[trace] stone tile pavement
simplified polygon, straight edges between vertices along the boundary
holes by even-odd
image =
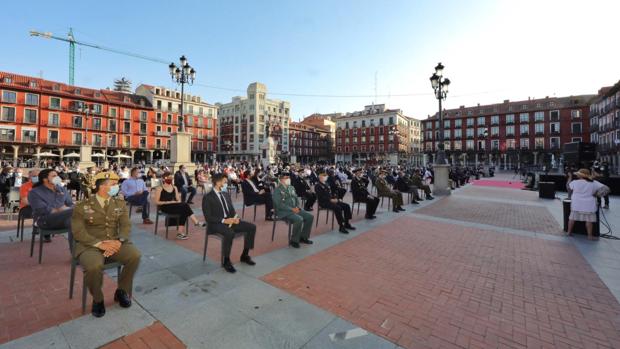
[[[368,325],[362,326],[331,308],[315,305],[296,292],[315,292],[336,300],[328,306],[352,307],[357,295],[364,300],[365,290],[349,286],[363,275],[368,279],[383,277],[397,282],[398,287],[388,287],[382,279],[369,292],[366,300],[379,293],[387,295],[365,313],[369,324],[394,307],[390,300],[401,295],[408,286],[431,288],[439,293],[415,294],[414,301],[426,300],[415,313],[418,321],[434,322],[443,319],[437,310],[470,297],[463,311],[484,311],[477,316],[490,316],[491,324],[482,322],[489,334],[479,334],[492,343],[496,337],[498,347],[521,347],[518,337],[523,325],[521,315],[530,320],[532,314],[519,314],[517,304],[519,299],[548,311],[547,318],[558,316],[567,337],[570,327],[561,316],[573,315],[575,299],[589,301],[587,305],[579,303],[582,315],[602,323],[604,315],[617,311],[617,302],[608,295],[617,291],[620,274],[614,267],[620,255],[617,243],[607,240],[591,243],[577,237],[572,239],[546,233],[502,226],[498,221],[463,221],[454,216],[443,217],[419,212],[441,204],[444,199],[423,202],[422,208],[409,206],[406,214],[394,214],[380,209],[378,220],[355,222],[359,229],[349,236],[330,231],[321,218],[318,234],[313,235],[314,245],[295,250],[284,247],[286,236],[283,223],[276,233],[276,240],[272,246],[269,238],[255,256],[258,266],[237,265],[238,273],[230,276],[219,268],[219,241],[211,239],[207,263],[202,262],[203,233],[197,228],[188,242],[167,241],[153,234],[153,226],[139,225],[139,215],[134,213],[132,234],[134,242],[144,255],[135,283],[134,306],[128,310],[110,306],[104,319],[94,319],[90,315],[59,321],[40,331],[27,330],[21,338],[0,344],[0,348],[95,348],[107,345],[114,347],[167,344],[172,335],[188,348],[391,348],[409,344],[407,335],[402,334],[398,340],[385,336],[385,326],[396,338],[402,318],[395,317],[378,328]],[[469,186],[457,190],[453,196],[455,202],[470,206],[472,197],[482,204],[511,204],[516,210],[545,208],[559,225],[558,201],[539,201],[534,193],[511,189],[475,188]],[[318,275],[315,288],[286,291],[261,280],[299,264],[310,265],[309,275]],[[452,325],[475,333],[463,323],[433,327],[431,347],[451,347]],[[407,257],[420,262],[408,264],[403,276],[397,275],[390,261],[409,249],[417,251],[420,240],[430,249]],[[59,244],[45,257],[43,266],[59,262],[57,275],[68,273],[67,259],[62,261],[67,245]],[[330,252],[352,244],[362,244],[368,238],[376,244],[356,260],[356,251],[335,256]],[[425,231],[406,238],[413,246],[403,243],[395,247],[392,235],[399,235],[408,229]],[[359,268],[365,257],[378,254],[382,255],[373,261],[383,269]],[[271,226],[263,221],[260,211],[257,216],[260,236],[271,235]],[[0,250],[16,244],[7,231],[0,234]],[[30,257],[23,251],[13,253],[14,264],[24,264]],[[572,274],[566,269],[574,265],[582,277],[567,287]],[[23,318],[19,324],[9,318],[7,322],[26,329],[36,318]],[[603,313],[591,314],[593,309],[608,300],[609,304]],[[114,270],[104,284],[114,289]],[[512,343],[503,337],[509,325],[512,330]],[[320,259],[327,252],[334,263],[327,265]],[[553,347],[576,345],[559,339]],[[200,216],[199,195],[194,200],[195,212]],[[439,249],[435,244],[436,236],[446,240]],[[471,336],[470,347],[476,347],[480,338]],[[456,323],[466,316],[458,312],[452,320]],[[543,337],[544,321],[535,334]],[[584,337],[585,325],[575,324]],[[393,256],[386,252],[395,248],[400,251]],[[234,202],[240,213],[240,195]],[[250,208],[245,217],[251,221],[253,213]],[[0,281],[6,271],[0,263]],[[343,274],[342,279],[329,279],[335,274]],[[407,316],[411,311],[404,308],[400,316]],[[476,287],[483,291],[478,293],[467,292]],[[13,277],[13,283],[21,284],[22,279]],[[617,325],[610,320],[603,328]],[[541,347],[551,347],[543,338]],[[458,245],[475,252],[460,251]],[[552,333],[562,338],[554,326]],[[480,258],[486,252],[493,258]],[[241,241],[235,241],[235,248],[240,248]],[[439,271],[434,278],[429,271]],[[453,241],[448,236],[460,236]],[[407,278],[412,272],[417,278]],[[604,339],[590,341],[596,344]],[[347,268],[354,270],[346,275]]]

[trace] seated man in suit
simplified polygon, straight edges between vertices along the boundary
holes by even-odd
[[[392,190],[389,184],[387,183],[386,178],[387,172],[382,169],[377,179],[375,184],[377,188],[377,192],[379,197],[388,197],[392,199],[393,203],[393,212],[397,213],[401,211],[406,211],[402,208],[403,202],[402,193],[397,190]]]
[[[351,191],[353,198],[355,202],[361,202],[366,203],[366,212],[365,219],[372,219],[376,218],[375,213],[378,206],[380,200],[376,197],[370,194],[367,189],[368,184],[368,180],[362,176],[362,170],[363,169],[359,168],[352,171],[354,175],[351,184]]]
[[[292,225],[292,230],[291,239],[289,245],[294,248],[300,248],[299,243],[310,244],[314,243],[309,238],[312,227],[313,219],[313,215],[305,211],[300,208],[300,201],[290,183],[290,174],[287,172],[280,172],[280,180],[272,195],[274,204],[275,212],[278,217],[285,220]]]
[[[265,204],[265,220],[272,220],[273,207],[273,203],[272,198],[269,192],[264,189],[258,187],[254,179],[253,172],[250,170],[246,170],[244,173],[245,179],[241,183],[242,191],[244,198],[244,204],[247,206],[255,205],[256,204],[260,205]]]
[[[296,192],[297,196],[305,198],[304,211],[312,211],[314,204],[316,200],[316,194],[312,190],[305,177],[305,169],[300,168],[297,174],[292,178],[292,182]],[[293,176],[293,174],[290,175]]]
[[[354,230],[356,229],[350,224],[350,220],[352,217],[351,209],[349,205],[339,200],[338,195],[332,192],[330,187],[327,183],[327,174],[323,173],[319,175],[319,183],[315,186],[315,190],[318,199],[319,207],[328,209],[333,211],[339,224],[339,232],[345,234],[350,234],[347,229]]]
[[[193,185],[191,178],[190,178],[184,165],[181,165],[179,169],[174,176],[174,184],[181,195],[181,201],[189,204],[193,204],[192,200],[196,193],[196,189]],[[190,194],[188,198],[187,197],[188,192]]]
[[[347,190],[344,187],[341,180],[333,169],[329,169],[329,176],[326,182],[326,183],[330,188],[331,191],[337,198],[341,200],[345,195]],[[320,175],[319,177],[319,183],[316,184],[320,184]],[[316,190],[316,186],[315,184],[315,188]]]
[[[395,186],[398,191],[408,193],[412,193],[412,199],[411,204],[418,204],[419,197],[417,191],[418,187],[413,184],[411,180],[407,177],[405,173],[401,170],[396,181],[396,185]]]
[[[249,265],[256,265],[249,255],[249,250],[253,249],[256,231],[256,227],[254,224],[240,220],[237,216],[230,196],[227,192],[227,184],[228,178],[222,174],[216,174],[212,176],[213,186],[212,191],[203,196],[202,205],[203,213],[208,224],[207,230],[211,233],[223,234],[222,244],[223,248],[223,266],[226,271],[230,273],[235,273],[236,271],[230,260],[230,254],[233,240],[236,234],[244,234],[244,248],[241,256],[240,261]]]

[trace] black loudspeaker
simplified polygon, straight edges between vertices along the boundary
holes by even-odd
[[[539,182],[539,198],[550,199],[555,199],[555,183],[553,182]]]
[[[568,232],[568,223],[571,209],[570,208],[571,204],[571,200],[565,199],[563,202],[563,218],[564,226],[563,228],[565,232]],[[573,234],[587,235],[587,231],[585,226],[585,222],[575,222],[573,229]],[[597,222],[593,223],[593,237],[600,237],[600,221],[599,212],[598,208],[596,214],[597,218]]]
[[[596,160],[596,144],[592,143],[582,142],[572,142],[564,144],[563,149],[563,155],[565,163],[578,166],[584,163],[592,162]]]

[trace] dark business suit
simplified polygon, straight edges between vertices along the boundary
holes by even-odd
[[[337,175],[333,175],[329,176],[327,181],[326,183],[330,188],[331,192],[339,199],[341,199],[345,196],[346,192],[346,191],[345,187],[344,189],[341,182]],[[319,182],[317,185],[320,184]],[[317,195],[318,197],[318,192]]]
[[[368,181],[363,178],[358,178],[354,176],[351,182],[351,191],[353,198],[355,202],[362,202],[366,203],[366,217],[372,217],[376,211],[380,200],[376,197],[370,194],[367,189]]]
[[[273,208],[273,203],[272,198],[270,194],[267,190],[262,194],[259,193],[261,189],[256,185],[256,182],[252,182],[256,186],[256,191],[248,181],[251,181],[251,179],[246,179],[241,182],[242,191],[244,199],[244,205],[249,206],[256,204],[260,205],[265,204],[265,218],[268,218],[272,216]]]
[[[191,202],[196,193],[196,188],[193,186],[191,178],[185,173],[181,171],[177,171],[174,175],[174,184],[178,190],[181,195],[181,202]],[[184,177],[188,183],[186,187],[185,184]],[[190,194],[189,198],[186,199],[188,193]]]
[[[317,198],[315,193],[311,192],[311,188],[304,178],[296,174],[292,179],[292,185],[294,186],[297,196],[305,198],[304,210],[311,211],[314,204]]]
[[[220,197],[214,188],[211,192],[203,196],[202,205],[203,213],[208,224],[208,231],[211,233],[223,234],[222,244],[223,248],[223,258],[229,258],[234,237],[238,234],[244,234],[244,250],[248,250],[253,249],[256,230],[256,225],[241,220],[239,224],[234,224],[230,227],[221,221],[225,218],[231,218],[235,217],[236,213],[229,194],[225,192],[221,192],[224,198],[228,212],[226,213]]]
[[[330,188],[327,184],[319,183],[315,187],[315,191],[317,195],[319,207],[329,209],[333,211],[335,215],[339,225],[342,227],[347,224],[352,217],[352,215],[350,206],[346,203],[339,201],[335,203],[330,200],[335,199],[339,199],[337,195],[332,193]]]

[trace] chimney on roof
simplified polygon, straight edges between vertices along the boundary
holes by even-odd
[[[508,104],[509,102],[509,100],[507,99],[506,100],[505,99],[503,103],[505,104]]]
[[[548,99],[549,97],[550,96],[546,96],[545,99]]]
[[[462,105],[458,108],[463,109],[466,107],[463,105]]]
[[[477,103],[478,108],[480,105],[480,103]]]

